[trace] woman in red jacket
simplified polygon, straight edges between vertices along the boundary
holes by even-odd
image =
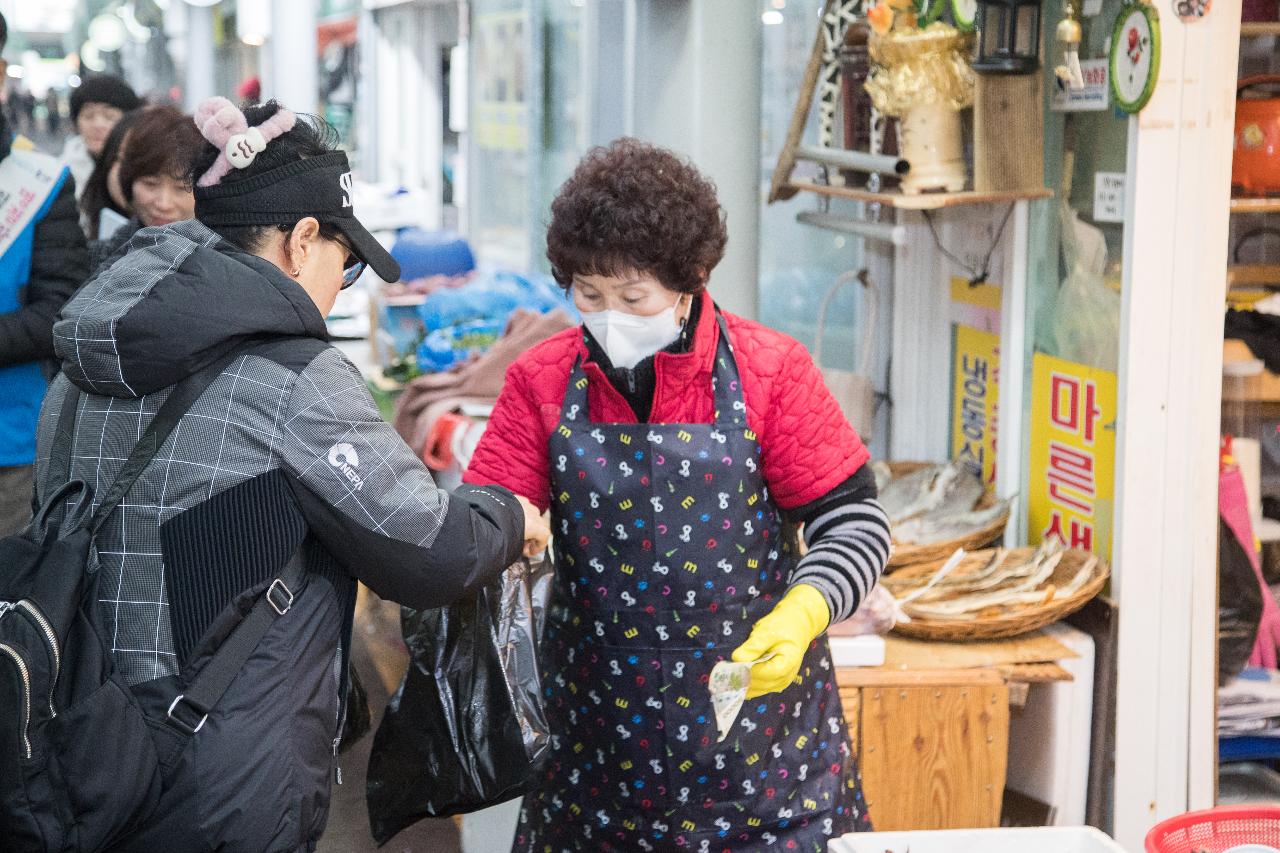
[[[631,139],[589,153],[555,198],[547,251],[558,282],[570,291],[585,323],[535,346],[513,364],[466,481],[501,485],[552,511],[557,575],[542,651],[553,750],[543,789],[525,799],[515,851],[825,850],[828,838],[869,826],[824,634],[827,624],[850,616],[883,570],[889,551],[888,523],[877,503],[866,449],[844,418],[803,345],[777,332],[719,310],[703,288],[723,252],[727,233],[713,186],[674,154]],[[727,658],[754,664],[747,701],[727,736],[719,740],[707,686],[713,664]],[[809,551],[798,558],[794,532],[803,522]]]

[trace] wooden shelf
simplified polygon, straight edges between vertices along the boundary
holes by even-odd
[[[916,195],[906,195],[898,191],[886,192],[873,192],[852,187],[829,186],[807,182],[793,181],[788,186],[799,191],[811,192],[831,197],[878,204],[905,210],[928,210],[969,205],[1010,203],[1017,201],[1050,198],[1054,194],[1048,189],[1021,191],[981,192],[969,191],[954,193],[924,193]],[[1277,199],[1277,209],[1280,209],[1280,199]]]
[[[1245,22],[1241,24],[1241,36],[1251,38],[1269,36],[1280,36],[1280,21],[1275,22]]]
[[[1230,213],[1280,213],[1280,197],[1273,197],[1269,198],[1232,198],[1230,204]]]

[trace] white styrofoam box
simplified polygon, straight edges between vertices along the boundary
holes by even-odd
[[[828,853],[1029,853],[1127,853],[1124,849],[1100,831],[1090,827],[1050,827],[971,830],[922,831],[871,833],[851,833],[829,842]]]
[[[1046,822],[1056,826],[1077,826],[1085,823],[1092,727],[1095,651],[1092,638],[1062,622],[1045,629],[1049,634],[1079,656],[1058,661],[1073,677],[1072,681],[1031,685],[1025,706],[1012,711],[1009,732],[1009,759],[1006,787],[1050,805],[1052,817]]]
[[[884,665],[886,655],[886,647],[883,637],[872,635],[863,635],[859,636],[829,636],[833,665],[837,667],[871,667]]]
[[[513,843],[519,819],[521,798],[513,800],[478,811],[463,816],[460,837],[460,848],[463,853],[489,853],[509,850]]]

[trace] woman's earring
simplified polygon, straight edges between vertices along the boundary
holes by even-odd
[[[301,273],[301,268],[296,266],[291,272],[291,276],[295,278],[299,277]]]

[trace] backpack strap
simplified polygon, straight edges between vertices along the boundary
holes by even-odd
[[[167,719],[171,726],[186,735],[193,735],[202,728],[210,712],[228,689],[276,619],[286,614],[303,586],[305,568],[299,552],[294,555],[253,606],[248,614],[222,643],[185,691],[174,698],[168,709]]]
[[[49,473],[56,472],[61,476],[58,482],[65,483],[70,482],[74,436],[74,429],[78,405],[82,395],[80,389],[73,383],[68,380],[68,387],[60,411],[50,452]]]

